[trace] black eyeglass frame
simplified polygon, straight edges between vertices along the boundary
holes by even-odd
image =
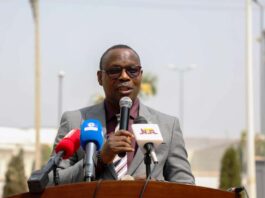
[[[137,66],[128,66],[124,67],[118,66],[111,67],[107,69],[101,69],[100,71],[104,72],[112,79],[116,79],[120,77],[124,69],[125,69],[126,74],[131,78],[134,79],[132,78],[137,78],[140,74],[142,70],[142,67],[139,65],[135,65]],[[129,70],[130,69],[137,69],[136,74],[131,73]],[[116,73],[110,73],[115,71],[116,69]]]

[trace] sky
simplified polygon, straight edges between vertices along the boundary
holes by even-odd
[[[158,77],[156,96],[142,100],[143,103],[165,113],[179,117],[179,73],[175,70],[170,69],[168,65],[173,64],[180,68],[186,68],[195,63],[197,68],[184,73],[184,107],[184,116],[182,126],[184,137],[239,138],[242,131],[246,128],[245,73],[245,1],[241,0],[228,1],[206,0],[109,0],[40,0],[41,56],[41,117],[41,127],[58,127],[58,74],[61,69],[66,73],[63,82],[63,111],[75,110],[92,104],[92,99],[95,94],[103,94],[102,88],[97,84],[96,74],[100,57],[105,50],[115,44],[127,44],[133,48],[139,53],[144,73],[151,73]],[[1,95],[0,104],[0,126],[26,128],[34,127],[34,23],[30,5],[28,0],[0,0],[0,91]],[[259,108],[259,43],[257,39],[259,35],[259,8],[253,3],[253,65],[254,71],[255,129],[258,133],[260,129]]]

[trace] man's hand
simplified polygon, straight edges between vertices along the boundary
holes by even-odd
[[[120,130],[113,133],[112,133],[104,144],[102,149],[101,154],[102,161],[106,164],[112,163],[113,159],[114,159],[116,154],[123,152],[133,152],[134,150],[134,148],[132,148],[131,143],[132,138],[134,138],[133,134],[128,131],[124,130]]]

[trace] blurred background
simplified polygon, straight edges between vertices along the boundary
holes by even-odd
[[[246,184],[246,135],[247,131],[246,116],[246,80],[245,75],[246,43],[245,1],[241,0],[195,0],[40,0],[37,11],[33,0],[0,0],[0,88],[1,92],[0,107],[0,196],[8,192],[7,181],[11,181],[9,174],[16,174],[15,168],[8,170],[15,160],[23,162],[19,170],[24,169],[24,174],[18,178],[28,178],[34,169],[36,132],[35,125],[35,95],[36,27],[38,22],[39,32],[40,98],[40,136],[42,164],[48,159],[57,130],[62,112],[91,105],[101,100],[103,96],[103,89],[97,84],[96,74],[101,56],[106,49],[115,44],[127,44],[139,52],[144,73],[144,79],[140,96],[143,103],[156,109],[179,118],[189,155],[189,160],[198,185],[215,188],[224,188]],[[265,0],[253,0],[252,5],[253,74],[254,120],[256,164],[257,178],[257,195],[261,197],[265,194],[261,180],[265,181],[264,170],[265,143],[264,139],[265,127],[265,81],[263,56],[264,42],[263,16]],[[223,184],[222,179],[231,168],[225,169],[227,155],[235,166],[233,183]],[[25,192],[27,187],[23,183],[24,187],[16,192]]]

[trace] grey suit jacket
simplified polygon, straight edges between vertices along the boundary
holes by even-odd
[[[139,111],[139,115],[147,119],[148,123],[158,124],[163,138],[163,143],[155,150],[159,162],[155,168],[152,177],[158,180],[175,181],[173,182],[195,184],[194,178],[191,172],[190,165],[187,159],[187,154],[183,138],[178,119],[174,117],[161,113],[140,103]],[[74,111],[66,112],[63,114],[57,136],[55,140],[54,147],[71,129],[80,128],[81,123],[85,120],[90,119],[97,119],[102,123],[104,135],[106,132],[106,125],[104,103],[100,103],[100,104]],[[81,146],[73,156],[66,160],[62,160],[59,165],[59,171],[58,171],[60,183],[71,183],[81,181],[83,181],[83,163],[84,153]],[[143,161],[144,156],[140,148],[136,152],[135,156],[128,170],[128,174],[136,177],[139,176],[145,176],[145,165]],[[104,167],[104,170],[96,175],[96,179],[117,179],[113,164],[109,164]],[[95,155],[94,157],[95,164],[97,161]],[[50,174],[50,182],[52,178]]]

